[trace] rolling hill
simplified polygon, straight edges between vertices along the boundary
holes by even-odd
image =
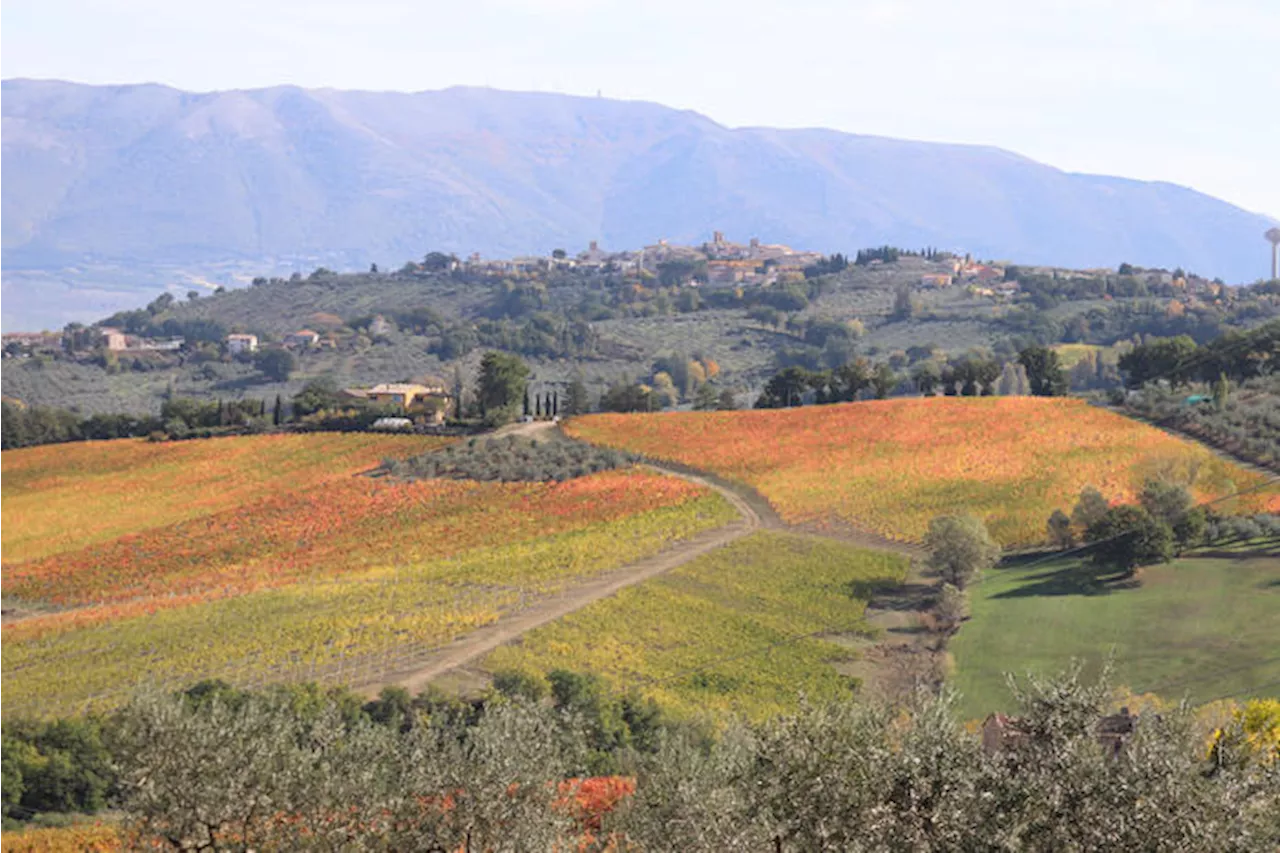
[[[713,229],[827,252],[885,243],[958,247],[980,256],[1079,267],[1133,263],[1185,268],[1232,281],[1251,280],[1263,271],[1260,235],[1267,219],[1179,186],[1065,172],[997,148],[913,142],[827,131],[724,127],[701,115],[648,103],[468,88],[412,93],[306,90],[285,86],[259,90],[191,93],[156,85],[94,86],[17,78],[3,82],[3,250],[7,329],[92,318],[139,301],[139,292],[282,269],[397,265],[430,249],[504,256],[583,246],[593,239],[610,248],[644,245],[662,237],[685,243],[707,239]]]

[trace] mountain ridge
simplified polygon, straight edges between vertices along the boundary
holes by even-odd
[[[884,243],[964,249],[977,255],[1073,267],[1112,266],[1124,261],[1150,266],[1181,266],[1234,282],[1252,280],[1265,271],[1261,234],[1271,220],[1180,185],[1064,171],[996,146],[904,140],[817,128],[727,127],[700,113],[649,102],[460,86],[412,93],[275,87],[194,93],[155,83],[103,86],[16,77],[3,81],[4,259],[7,297],[20,305],[41,295],[34,284],[17,285],[11,273],[110,264],[110,286],[130,290],[130,275],[150,286],[179,269],[202,273],[223,263],[267,272],[313,264],[359,269],[373,262],[394,266],[434,249],[502,257],[584,247],[591,239],[613,248],[637,247],[664,237],[676,242],[698,243],[717,231],[831,253]],[[73,292],[83,271],[61,274]]]

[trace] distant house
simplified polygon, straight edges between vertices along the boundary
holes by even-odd
[[[420,415],[429,422],[438,424],[443,422],[452,399],[444,385],[429,385],[413,383],[382,383],[368,389],[346,389],[345,394],[350,397],[365,400],[376,405],[393,406],[408,414]]]
[[[1005,271],[1002,267],[977,264],[972,264],[965,267],[963,271],[963,276],[966,280],[989,284],[1003,280]]]
[[[5,355],[8,356],[16,352],[28,353],[39,350],[59,350],[63,348],[63,335],[59,332],[13,332],[4,334],[2,340]]]
[[[920,285],[926,287],[932,287],[941,288],[950,287],[953,281],[952,275],[948,274],[926,274],[921,276]]]
[[[286,335],[283,342],[285,346],[310,347],[318,345],[321,336],[315,331],[308,329],[303,329]]]
[[[248,334],[233,333],[228,335],[226,341],[228,352],[233,355],[248,352],[255,352],[258,348],[258,339],[256,335]]]
[[[118,329],[110,327],[103,327],[99,330],[102,336],[102,344],[107,350],[116,351],[122,351],[128,348],[128,339],[126,335]]]

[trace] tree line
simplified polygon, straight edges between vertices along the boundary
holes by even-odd
[[[498,673],[492,692],[472,703],[390,688],[368,703],[348,692],[303,685],[251,692],[208,681],[177,695],[141,694],[117,713],[85,720],[7,721],[4,734],[4,802],[7,821],[44,809],[118,809],[128,838],[167,849],[530,850],[557,849],[859,851],[1016,849],[1031,851],[1100,850],[1271,851],[1280,837],[1280,778],[1276,773],[1280,703],[1255,702],[1228,712],[1216,728],[1182,706],[1137,715],[1120,740],[1104,735],[1111,703],[1107,674],[1088,682],[1076,667],[1054,678],[1010,682],[1016,707],[1006,735],[989,744],[954,717],[952,696],[923,693],[896,707],[867,702],[804,706],[797,712],[761,722],[731,721],[721,725],[673,720],[635,694],[616,695],[596,677],[567,671]],[[590,801],[581,793],[606,773],[612,794]]]
[[[1014,395],[1061,396],[1067,393],[1069,382],[1056,352],[1045,347],[1031,346],[1023,349],[1014,360],[1004,361],[979,353],[970,353],[944,361],[932,357],[922,360],[905,376],[885,362],[874,363],[864,358],[854,358],[832,369],[813,370],[798,366],[783,367],[769,379],[755,404],[756,408],[783,408],[803,405],[848,402],[869,398],[883,399],[898,391],[916,392],[923,395],[970,396]]]

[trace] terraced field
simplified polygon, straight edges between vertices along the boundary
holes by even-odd
[[[1221,458],[1204,447],[1076,399],[1016,397],[968,398],[939,397],[886,400],[779,410],[593,415],[572,420],[565,430],[574,437],[704,469],[751,486],[764,495],[787,522],[836,530],[847,525],[901,540],[919,540],[934,515],[957,511],[979,514],[1004,545],[1034,545],[1044,540],[1046,518],[1057,508],[1069,509],[1083,486],[1095,485],[1112,501],[1131,501],[1147,477],[1160,476],[1189,484],[1198,500],[1221,498],[1256,487],[1265,477]],[[1280,510],[1280,486],[1223,502],[1222,511],[1255,512]]]

